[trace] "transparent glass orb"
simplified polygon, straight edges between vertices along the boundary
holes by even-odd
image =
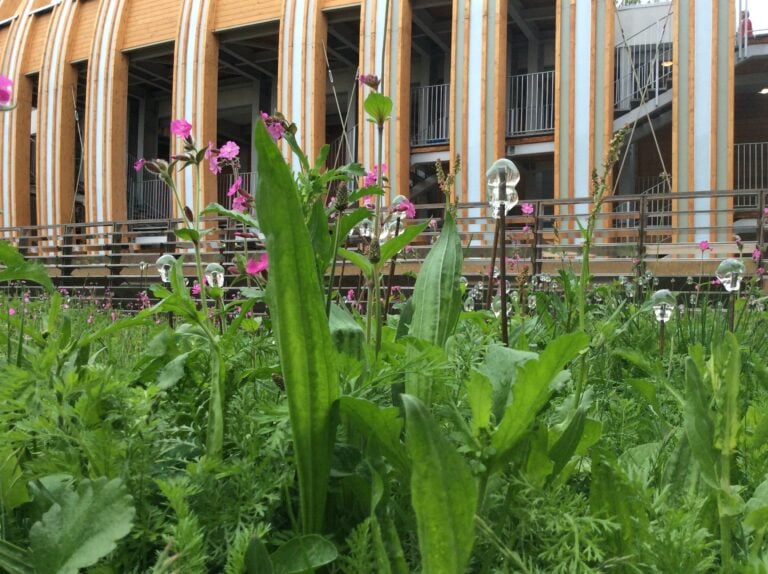
[[[206,281],[210,286],[219,288],[223,287],[225,276],[224,277],[225,272],[224,268],[219,264],[215,263],[210,263],[206,268],[204,274]]]
[[[475,300],[473,296],[470,296],[464,299],[463,305],[464,311],[470,312],[475,310]]]
[[[527,301],[528,308],[531,310],[535,310],[537,305],[537,300],[535,295],[529,295]]]
[[[486,173],[486,180],[488,204],[488,216],[495,218],[501,216],[501,205],[504,204],[505,211],[509,210],[517,204],[519,200],[516,187],[520,179],[520,175],[519,171],[513,162],[505,158],[501,158],[493,163]]]
[[[740,261],[736,259],[726,259],[720,263],[716,271],[716,275],[727,292],[735,292],[739,291],[745,270],[744,264]]]
[[[667,289],[661,289],[654,293],[651,298],[652,308],[657,322],[666,323],[671,319],[673,311],[677,304],[675,295]]]
[[[176,260],[172,255],[168,254],[164,254],[158,258],[155,265],[160,276],[162,282],[166,283],[170,282],[170,276],[171,270],[175,264]]]

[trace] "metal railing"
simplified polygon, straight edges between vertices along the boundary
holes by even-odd
[[[448,142],[450,84],[440,84],[413,88],[411,94],[411,146],[417,146],[440,145]]]
[[[738,233],[742,240],[741,251],[749,273],[754,273],[756,263],[749,258],[756,245],[764,245],[768,237],[767,192],[706,191],[693,193],[657,194],[608,197],[596,222],[590,258],[590,271],[598,278],[610,279],[637,272],[639,261],[656,275],[681,277],[713,272],[719,260],[725,257],[740,257],[740,251],[732,235]],[[65,225],[3,228],[0,233],[18,246],[23,255],[46,266],[59,285],[73,287],[91,285],[115,291],[115,300],[133,298],[137,289],[158,281],[152,265],[161,253],[185,255],[185,269],[192,277],[195,261],[190,255],[193,244],[178,239],[172,232],[182,224],[177,220],[166,220],[163,228],[149,228],[126,221]],[[518,205],[507,216],[507,253],[518,272],[526,266],[531,274],[552,273],[570,266],[578,273],[583,243],[579,227],[585,225],[592,206],[591,199],[529,200],[534,210],[527,216]],[[478,203],[459,204],[457,222],[465,252],[463,274],[473,281],[488,272],[493,237],[494,221],[488,217],[486,205]],[[204,220],[204,225],[213,230],[200,240],[205,262],[218,262],[229,268],[236,255],[244,252],[246,245],[251,256],[264,247],[258,239],[244,239],[238,233],[243,227],[221,217]],[[413,241],[413,251],[398,258],[397,271],[399,276],[418,271],[439,231],[430,228]],[[732,207],[745,192],[756,195],[758,208],[753,217],[739,219],[739,211]],[[342,276],[347,285],[359,282],[359,272],[351,265],[338,262],[336,277]],[[443,203],[418,206],[440,223]],[[666,202],[672,209],[664,212],[664,225],[657,220],[656,202]],[[703,251],[698,243],[707,239],[712,249]],[[359,242],[351,241],[346,247],[355,249]],[[406,221],[407,226],[420,221],[415,219]]]
[[[508,137],[538,134],[543,133],[550,133],[554,131],[554,94],[555,80],[554,71],[509,76],[507,80],[507,102],[506,133]]]
[[[615,110],[622,113],[627,112],[643,103],[653,99],[658,104],[658,96],[672,87],[672,68],[671,64],[673,56],[672,35],[672,20],[671,14],[662,18],[628,38],[619,38],[616,48],[615,59]]]
[[[172,213],[173,196],[171,191],[163,181],[147,173],[135,181],[129,181],[127,191],[127,215],[129,220],[161,220],[169,218]]]
[[[763,190],[768,189],[768,142],[755,142],[735,144],[734,149],[734,186],[736,190]],[[753,209],[757,207],[757,193],[740,194],[735,202],[735,207],[746,209]]]

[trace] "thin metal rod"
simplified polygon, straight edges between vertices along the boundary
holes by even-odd
[[[492,252],[488,277],[488,288],[486,298],[486,308],[490,310],[493,296],[493,288],[495,265],[499,236],[499,223],[497,218],[495,224]]]
[[[507,302],[506,289],[506,224],[505,220],[506,216],[506,207],[503,202],[500,207],[498,220],[500,251],[499,261],[500,277],[501,325],[501,333],[502,343],[506,346],[508,346]]]
[[[388,277],[384,308],[383,309],[383,318],[385,321],[388,312],[394,278],[396,266],[397,252],[391,259]],[[398,215],[396,222],[394,237],[399,235],[401,220]]]

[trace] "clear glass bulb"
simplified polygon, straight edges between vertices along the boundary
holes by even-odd
[[[675,295],[667,289],[661,289],[654,293],[651,298],[652,307],[656,321],[662,323],[666,323],[671,319],[673,310],[677,304]]]
[[[225,274],[224,268],[220,264],[212,263],[206,267],[204,274],[205,279],[210,286],[215,287],[222,288],[224,284]]]
[[[520,179],[520,175],[519,171],[513,162],[505,158],[502,158],[495,161],[486,172],[486,179],[488,206],[488,213],[489,217],[498,218],[501,214],[501,205],[504,204],[505,211],[507,211],[516,205],[519,200],[516,187]]]
[[[176,259],[172,255],[168,254],[164,254],[157,259],[156,263],[156,267],[161,279],[162,283],[169,283],[171,270],[176,263]]]
[[[720,281],[724,288],[728,292],[738,292],[740,288],[742,279],[745,271],[745,267],[743,263],[736,259],[725,259],[718,267],[716,271],[716,276]]]

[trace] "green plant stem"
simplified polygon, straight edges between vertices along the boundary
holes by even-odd
[[[225,363],[221,354],[221,351],[212,334],[210,334],[212,343],[211,364],[211,395],[210,399],[206,449],[209,457],[216,459],[220,459],[223,449],[224,422],[223,405],[223,385],[226,374],[226,370]]]
[[[334,289],[335,271],[339,246],[339,233],[340,223],[342,216],[342,212],[338,211],[334,227],[334,238],[332,255],[330,275],[328,283],[328,288],[326,298],[326,316],[330,316],[330,308]]]
[[[195,257],[198,280],[200,285],[200,293],[202,309],[206,319],[208,315],[208,310],[206,290],[206,284],[202,266],[202,260],[200,250],[199,240],[193,243],[195,253]],[[195,204],[194,221],[190,222],[194,230],[199,234],[200,229],[199,220],[199,209],[201,190],[201,177],[199,164],[195,164],[196,175],[195,179],[196,183],[195,194]]]
[[[725,574],[732,572],[732,552],[730,522],[730,516],[726,515],[721,507],[719,513],[719,518],[721,545],[721,560],[722,572]],[[729,449],[724,447],[721,453],[721,478],[720,476],[721,499],[730,489],[730,456]]]
[[[380,285],[379,261],[372,261],[374,269],[368,297],[367,334],[370,341],[371,327],[371,321],[376,321],[374,341],[374,353],[377,357],[381,345],[382,319],[380,309],[381,283]],[[378,253],[380,244],[382,215],[382,195],[376,195],[375,206],[373,236],[372,241]],[[377,184],[381,190],[383,187],[383,172],[382,168],[383,156],[383,139],[384,123],[382,119],[377,125],[377,138],[378,142],[377,157]]]

